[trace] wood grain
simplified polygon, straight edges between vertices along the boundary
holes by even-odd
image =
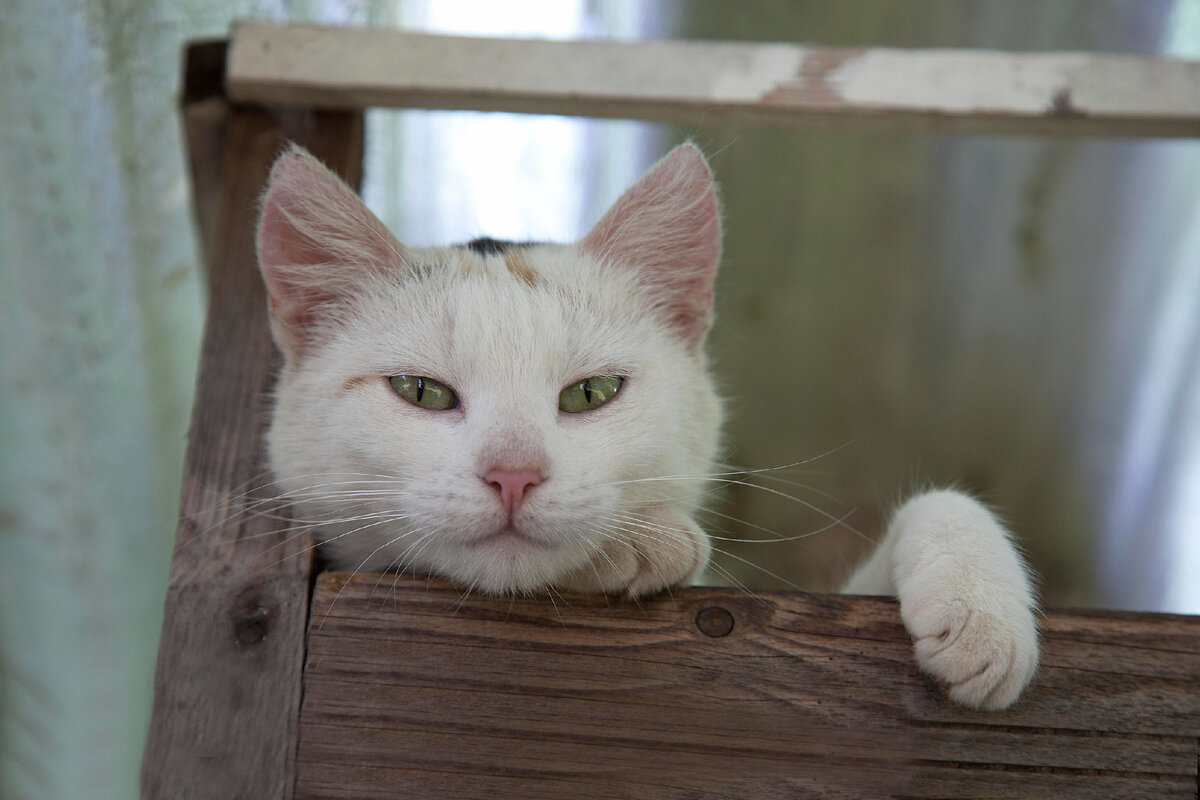
[[[821,797],[1195,797],[1200,711],[1200,617],[1063,611],[1044,616],[1044,664],[1030,690],[1013,709],[991,715],[951,706],[940,688],[917,672],[895,602],[877,598],[696,588],[633,604],[588,597],[517,599],[464,598],[460,589],[411,576],[320,574],[314,591],[297,766],[297,798],[382,798],[401,793],[453,798],[540,797],[718,798]],[[701,631],[702,610],[726,610],[734,622],[728,635],[713,637]]]
[[[267,479],[260,445],[275,354],[267,332],[265,298],[254,260],[253,238],[257,203],[269,166],[288,138],[304,144],[354,184],[361,177],[362,121],[358,113],[231,107],[221,97],[203,89],[185,91],[183,115],[191,156],[200,231],[206,238],[210,301],[184,474],[180,521],[173,555],[155,683],[155,698],[142,772],[143,798],[290,798],[294,779],[294,751],[312,563],[309,535],[289,532],[287,520],[252,512]],[[202,69],[188,69],[188,78],[210,87]]]
[[[1200,136],[1200,62],[1094,53],[1017,53],[971,50],[834,49],[775,43],[659,41],[624,42],[485,39],[408,33],[399,31],[243,22],[232,29],[228,89],[236,100],[347,108],[377,106],[483,110],[646,119],[695,125],[731,121],[799,126],[847,126],[973,133],[1078,134],[1105,136]]]

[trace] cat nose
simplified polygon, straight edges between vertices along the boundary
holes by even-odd
[[[540,483],[543,479],[542,475],[538,472],[533,470],[507,470],[493,469],[483,476],[484,481],[497,487],[500,494],[500,501],[510,516],[514,514],[520,507],[527,489]]]

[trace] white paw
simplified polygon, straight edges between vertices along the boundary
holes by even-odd
[[[970,708],[1000,710],[1014,703],[1035,674],[1038,658],[1038,645],[1033,602],[1025,567],[1003,530],[987,510],[964,495],[948,492],[926,495],[907,504],[896,517],[899,535],[895,555],[895,575],[902,619],[915,641],[915,655],[921,669],[948,685],[951,699]]]
[[[641,526],[608,539],[588,564],[575,570],[556,583],[558,589],[589,593],[621,594],[631,599],[650,595],[667,588],[687,585],[707,562],[711,549],[708,538],[693,520],[678,513],[662,511],[658,517],[650,518]]]
[[[985,710],[1001,710],[1013,704],[1033,677],[1038,661],[1037,635],[1031,608],[1018,603],[1000,607],[959,596],[940,597],[918,591],[901,598],[901,613],[907,628],[915,640],[916,658],[921,669],[948,685],[951,698],[962,705]]]

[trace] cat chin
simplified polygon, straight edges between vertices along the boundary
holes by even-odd
[[[368,562],[361,561],[361,546],[341,542],[337,536],[325,540],[322,549],[330,569],[352,571],[382,571],[398,569],[412,574],[436,576],[456,584],[469,592],[497,596],[536,595],[551,591],[598,593],[613,597],[642,597],[670,587],[688,585],[708,560],[709,546],[707,537],[691,522],[691,536],[675,535],[669,542],[655,542],[645,537],[605,537],[602,544],[584,536],[567,541],[550,541],[505,525],[496,531],[463,539],[450,534],[400,561],[401,556],[381,548]]]
[[[325,530],[317,531],[327,569],[355,572],[380,572],[398,570],[412,574],[433,576],[447,580],[471,592],[499,596],[541,593],[562,581],[563,577],[584,567],[594,556],[594,548],[585,541],[550,542],[508,527],[502,527],[494,532],[464,539],[448,534],[415,549],[408,547],[382,547],[363,560],[363,544],[341,540],[335,531]]]
[[[489,552],[503,559],[522,558],[534,553],[548,551],[554,549],[555,545],[532,536],[516,527],[509,525],[489,534],[478,537],[467,544],[468,548]]]
[[[531,539],[502,533],[447,551],[434,563],[413,565],[416,570],[440,576],[474,592],[498,596],[542,593],[588,561],[588,553],[563,546],[552,546]]]

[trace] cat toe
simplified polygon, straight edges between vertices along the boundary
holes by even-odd
[[[1003,710],[1013,704],[1019,697],[1031,678],[1036,666],[1036,660],[1025,655],[1024,659],[1017,645],[1011,645],[1005,653],[995,655],[979,673],[963,681],[949,685],[949,694],[954,701],[967,707],[991,711]]]
[[[657,528],[663,535],[655,537],[638,537],[631,540],[628,545],[638,554],[638,569],[629,579],[625,596],[631,599],[648,596],[670,588],[689,585],[694,577],[707,563],[711,550],[708,538],[694,521],[687,517],[665,514]]]
[[[951,699],[964,706],[985,710],[1001,710],[1014,703],[1032,678],[1037,664],[1037,638],[1031,609],[1022,607],[1007,610],[1000,614],[987,611],[962,600],[926,603],[911,603],[907,614],[902,601],[902,613],[907,627],[915,638],[914,649],[920,669],[947,685]]]
[[[624,592],[632,577],[636,576],[639,570],[639,558],[637,553],[632,547],[614,547],[610,546],[598,551],[589,562],[573,571],[557,582],[557,588],[573,592],[611,595],[619,595]]]
[[[556,583],[558,588],[573,591],[621,596],[631,600],[651,595],[672,587],[687,585],[691,579],[705,564],[710,550],[707,538],[693,523],[693,530],[689,531],[681,526],[670,529],[678,535],[667,538],[611,538],[594,555],[588,563],[576,569]]]

